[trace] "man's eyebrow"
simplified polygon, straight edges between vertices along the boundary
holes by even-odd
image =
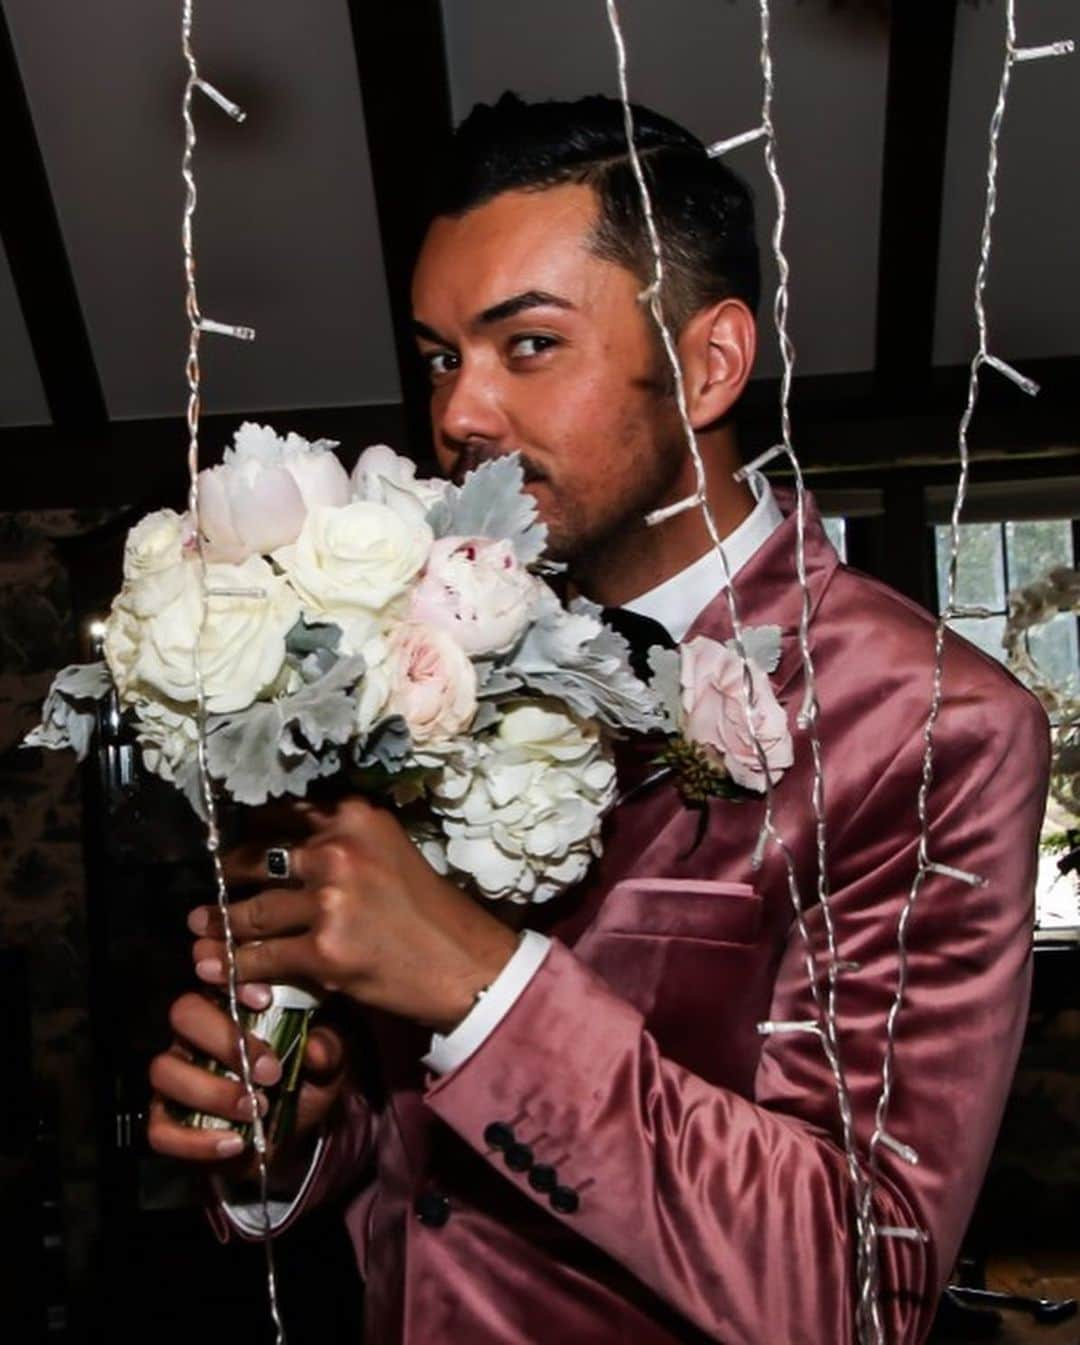
[[[544,291],[529,290],[506,299],[484,310],[475,317],[470,325],[477,327],[494,325],[532,308],[552,306],[566,310],[574,310],[575,305],[567,299]]]
[[[421,337],[434,344],[448,348],[452,344],[442,337],[431,327],[417,319],[413,318],[411,323],[414,336]]]
[[[544,291],[530,290],[513,296],[482,311],[473,318],[469,325],[475,328],[495,325],[532,308],[551,306],[575,312],[575,305],[568,299]],[[453,344],[420,319],[412,318],[412,329],[415,335],[437,345],[449,347]]]

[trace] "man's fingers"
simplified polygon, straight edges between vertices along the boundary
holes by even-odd
[[[235,952],[237,978],[243,981],[276,982],[300,985],[320,983],[310,936],[306,935],[277,938],[237,945]],[[228,978],[225,946],[220,940],[198,939],[193,948],[196,975],[208,985],[226,986]]]
[[[243,1122],[252,1120],[251,1101],[241,1080],[231,1080],[211,1073],[203,1067],[189,1062],[172,1052],[165,1052],[154,1058],[150,1066],[149,1077],[155,1091],[172,1103],[233,1121]],[[266,1097],[256,1089],[256,1102],[261,1116],[267,1113]]]
[[[191,993],[181,997],[171,1006],[169,1018],[172,1029],[185,1043],[237,1073],[241,1068],[237,1030],[225,1010],[202,995]],[[249,1060],[256,1083],[269,1086],[281,1078],[281,1066],[270,1047],[258,1038],[249,1034],[246,1038]]]
[[[260,841],[245,842],[222,854],[222,867],[229,887],[248,887],[262,885],[275,880],[267,869],[267,851],[272,848],[289,850],[289,880],[280,880],[295,883],[300,881],[298,871],[302,864],[302,851],[299,845],[291,846],[280,840],[267,843]]]
[[[311,1079],[313,1083],[324,1084],[335,1079],[343,1067],[345,1058],[344,1044],[339,1034],[331,1028],[322,1025],[311,1028],[305,1050],[304,1065],[305,1076]]]
[[[245,1146],[241,1136],[220,1131],[193,1129],[182,1124],[169,1114],[165,1101],[161,1096],[151,1099],[147,1136],[149,1144],[157,1152],[170,1157],[203,1164],[219,1164],[242,1153]]]
[[[311,926],[316,914],[316,905],[311,892],[303,889],[271,888],[260,892],[250,899],[231,903],[229,907],[229,920],[234,938],[239,941],[262,938],[305,930]],[[215,906],[196,907],[188,916],[188,927],[194,934],[216,939],[224,939],[224,922],[220,909]]]

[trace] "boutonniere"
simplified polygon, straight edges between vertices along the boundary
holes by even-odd
[[[765,770],[754,741],[756,736],[773,785],[794,762],[793,745],[785,711],[776,698],[768,674],[776,670],[780,655],[780,629],[776,625],[743,629],[742,638],[750,670],[751,694],[748,716],[744,687],[743,663],[732,639],[723,643],[700,636],[672,650],[655,645],[648,653],[652,689],[659,705],[668,742],[655,761],[658,767],[669,770],[686,805],[701,809],[698,842],[703,832],[710,798],[738,800],[766,792]]]

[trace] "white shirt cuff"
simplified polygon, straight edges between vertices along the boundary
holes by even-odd
[[[524,930],[521,934],[518,947],[503,969],[462,1021],[447,1035],[433,1033],[429,1052],[422,1058],[422,1062],[431,1072],[442,1075],[449,1072],[470,1057],[495,1029],[528,985],[547,955],[551,942],[547,937],[531,930]]]
[[[220,1198],[224,1214],[239,1231],[254,1237],[262,1236],[266,1230],[262,1203],[258,1201],[247,1203],[232,1203],[226,1200],[224,1194],[224,1183],[215,1178],[214,1184]],[[269,1232],[274,1232],[286,1222],[306,1195],[317,1167],[326,1136],[320,1135],[306,1173],[296,1194],[290,1200],[270,1199],[266,1202],[269,1216]]]

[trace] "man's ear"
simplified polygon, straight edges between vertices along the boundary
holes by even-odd
[[[683,370],[688,411],[692,427],[699,433],[726,415],[736,403],[750,375],[756,351],[756,325],[754,316],[740,299],[725,299],[712,304],[693,315],[680,333],[678,347]]]

